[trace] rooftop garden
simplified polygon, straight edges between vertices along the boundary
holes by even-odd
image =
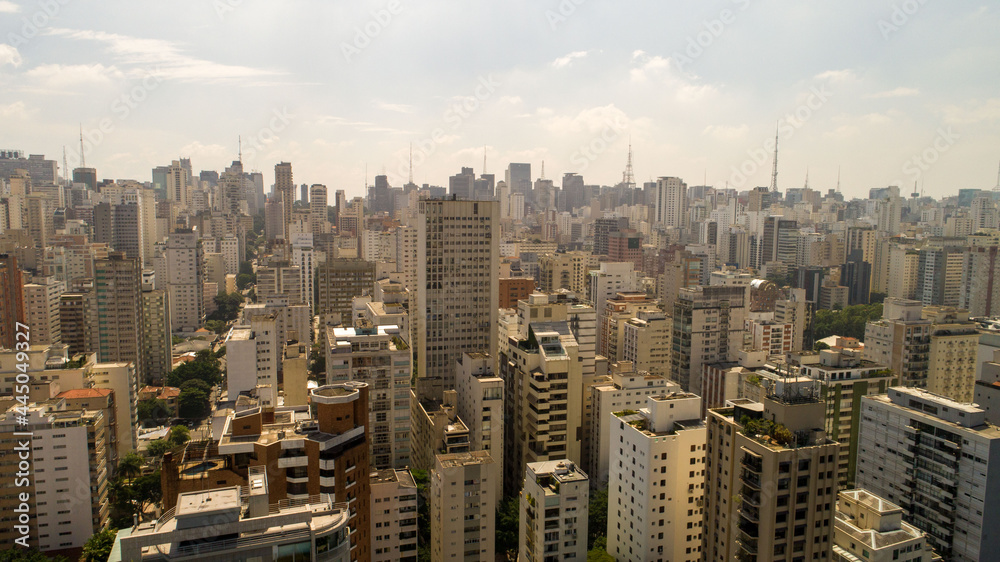
[[[795,442],[795,435],[787,427],[780,423],[765,419],[755,419],[748,416],[743,416],[739,422],[742,427],[741,432],[745,435],[756,440],[769,444],[773,442],[786,447],[792,446]]]

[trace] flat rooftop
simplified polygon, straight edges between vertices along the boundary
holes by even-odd
[[[179,493],[175,513],[178,516],[209,513],[224,510],[237,509],[241,508],[240,491],[238,486],[203,491]]]

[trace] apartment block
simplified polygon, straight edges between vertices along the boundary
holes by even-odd
[[[229,397],[233,399],[242,394],[247,394],[261,387],[267,388],[260,396],[265,406],[277,406],[279,348],[277,342],[277,327],[273,316],[268,318],[258,316],[255,320],[256,326],[236,326],[230,330],[225,341],[227,353],[226,370],[226,385]]]
[[[749,285],[713,285],[682,288],[674,305],[673,313],[674,323],[672,338],[672,374],[685,390],[699,395],[702,391],[702,366],[707,363],[736,360],[738,352],[743,348],[746,318],[749,310]]]
[[[417,528],[418,489],[413,477],[409,470],[391,469],[383,469],[372,473],[370,481],[372,497],[371,508],[371,524],[372,562],[417,562]]]
[[[458,394],[455,390],[445,391],[443,402],[425,398],[420,400],[412,389],[411,391],[411,458],[413,467],[422,470],[431,470],[434,466],[434,457],[439,453],[449,454],[470,452],[470,428],[458,415]]]
[[[494,480],[500,477],[499,468],[486,450],[436,455],[430,483],[431,560],[457,560],[472,562],[493,558],[495,549],[495,516],[498,498],[496,498]]]
[[[458,405],[458,415],[467,424],[470,434],[469,448],[474,451],[482,450],[488,451],[497,466],[502,467],[504,462],[503,432],[504,428],[504,381],[493,373],[493,361],[488,355],[480,353],[465,353],[457,365],[456,381]],[[497,498],[503,497],[502,478],[495,480]]]
[[[646,404],[645,398],[650,395],[671,393],[681,390],[679,385],[661,376],[634,369],[634,364],[627,362],[611,363],[609,375],[590,388],[588,398],[591,405],[590,443],[588,466],[592,481],[599,483],[607,481],[613,446],[611,438],[611,431],[614,424],[613,414],[622,411],[634,411]]]
[[[647,309],[638,311],[635,316],[625,321],[621,327],[623,344],[621,356],[623,361],[631,362],[637,371],[646,371],[653,375],[668,376],[670,369],[673,319],[658,310]]]
[[[365,382],[370,387],[369,403],[370,463],[376,469],[405,468],[411,465],[410,389],[411,367],[409,346],[403,341],[401,329],[397,326],[360,326],[353,328],[327,328],[326,352],[326,384],[350,380]]]
[[[193,332],[203,325],[205,317],[202,276],[204,271],[203,252],[198,233],[191,231],[176,231],[168,237],[164,253],[166,269],[162,274],[165,278],[170,308],[170,320],[172,328],[179,332]]]
[[[861,560],[876,562],[902,561],[907,562],[929,562],[940,559],[927,544],[926,534],[903,520],[903,510],[898,506],[863,489],[840,491],[838,496],[832,561],[837,562],[855,562]]]
[[[838,443],[826,437],[824,403],[808,395],[807,386],[796,382],[780,386],[760,404],[746,399],[731,400],[727,407],[709,410],[703,553],[706,561],[729,561],[735,557],[741,560],[780,561],[821,559],[832,547],[837,477]]]
[[[614,413],[611,419],[611,462],[608,485],[608,552],[617,560],[631,560],[699,562],[702,558],[703,511],[705,488],[706,424],[702,417],[701,398],[690,393],[671,392],[646,396],[646,407]],[[716,527],[709,521],[708,529]]]
[[[61,342],[61,327],[59,313],[60,296],[66,291],[66,284],[52,277],[35,278],[34,282],[25,284],[23,288],[24,309],[27,323],[31,328],[31,343],[45,345]]]
[[[579,295],[587,294],[590,276],[590,271],[599,269],[599,258],[591,253],[578,251],[540,255],[538,259],[540,276],[539,291],[550,293],[563,289],[571,291]]]
[[[1000,479],[996,475],[1000,466],[1000,429],[988,423],[983,410],[972,404],[965,404],[915,388],[893,387],[884,395],[863,398],[859,437],[860,442],[856,480],[858,486],[902,507],[906,521],[927,533],[928,544],[945,560],[972,561],[987,559],[1000,548],[1000,537],[991,531],[1000,525],[1000,504],[992,500],[1000,495]]]
[[[537,463],[528,463],[525,468],[524,482],[519,501],[519,561],[530,562],[542,562],[550,560],[585,559],[587,555],[589,488],[589,478],[580,468],[570,461],[551,460]]]

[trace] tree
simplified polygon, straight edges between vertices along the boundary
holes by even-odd
[[[83,548],[83,558],[85,562],[106,562],[110,555],[114,545],[117,533],[117,529],[113,528],[109,528],[93,535],[88,539]]]
[[[237,289],[241,291],[251,284],[255,282],[255,278],[252,274],[240,273],[236,279],[236,283]]]
[[[216,310],[208,316],[208,320],[227,322],[235,320],[238,318],[240,311],[240,305],[244,302],[244,298],[242,294],[238,292],[230,293],[220,292],[215,298]]]
[[[326,370],[325,357],[325,353],[321,345],[317,343],[312,346],[310,355],[311,357],[311,361],[309,365],[309,371],[311,375],[318,377],[325,374]]]
[[[142,421],[163,419],[169,417],[170,413],[165,401],[158,399],[150,399],[148,400],[142,400],[138,401],[137,406],[138,419]]]
[[[8,548],[4,550],[0,550],[0,562],[67,562],[67,559],[61,556],[49,557],[34,549]]]
[[[219,348],[215,353],[215,357],[218,358],[224,357],[226,354],[226,347],[227,346],[223,345],[219,347]]]
[[[219,384],[222,380],[221,362],[210,349],[204,349],[197,352],[194,360],[179,364],[167,377],[167,385],[181,387],[185,381],[196,379],[205,382],[210,387]]]
[[[189,387],[181,390],[177,400],[179,417],[190,419],[203,417],[209,411],[209,394],[197,388]]]
[[[423,561],[430,561],[431,558],[430,553],[430,505],[428,493],[429,479],[428,471],[424,470],[410,470],[417,488],[418,494],[417,526],[418,528],[418,560]]]
[[[161,459],[164,454],[172,448],[172,445],[165,439],[156,439],[148,444],[146,449],[147,453],[151,459]]]
[[[172,446],[178,446],[190,441],[190,432],[188,428],[182,425],[178,425],[171,428],[167,441]]]
[[[607,531],[608,491],[606,488],[591,490],[591,492],[588,509],[588,547],[593,548],[596,540],[600,537],[604,536]]]
[[[608,554],[607,549],[607,539],[604,535],[597,537],[587,555],[587,562],[614,562],[615,558]]]
[[[881,319],[883,304],[876,303],[868,305],[852,305],[836,311],[826,310],[817,310],[814,316],[813,325],[813,337],[818,340],[835,335],[863,340],[867,322]]]
[[[520,513],[519,496],[511,496],[501,500],[497,508],[496,517],[496,527],[495,550],[496,554],[507,555],[513,552],[516,556],[519,546],[519,519]]]
[[[119,460],[116,474],[118,477],[125,478],[129,483],[141,473],[143,462],[143,458],[134,452],[129,452]]]
[[[209,330],[215,333],[220,335],[224,333],[228,330],[228,325],[226,321],[214,319],[210,319],[205,322],[205,327]]]

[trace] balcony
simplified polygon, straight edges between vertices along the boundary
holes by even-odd
[[[744,469],[741,473],[741,480],[743,483],[751,488],[758,490],[761,490],[761,482],[760,475]]]

